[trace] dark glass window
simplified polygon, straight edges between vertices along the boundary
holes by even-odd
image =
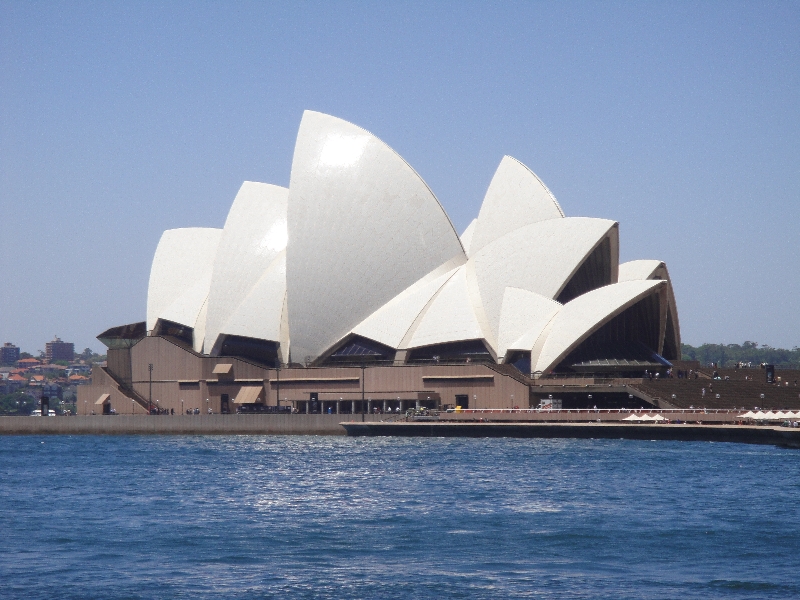
[[[265,366],[273,368],[278,367],[278,355],[279,343],[274,341],[253,338],[242,336],[227,335],[223,338],[220,350],[220,356],[226,356],[237,357]]]
[[[408,358],[408,363],[422,363],[455,362],[459,363],[472,362],[494,362],[492,356],[481,340],[469,340],[465,341],[429,346],[410,351]]]

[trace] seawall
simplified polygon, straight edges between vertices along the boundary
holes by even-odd
[[[136,415],[49,417],[0,417],[0,435],[41,435],[45,434],[66,435],[90,434],[97,435],[125,435],[132,434],[181,435],[190,434],[213,435],[233,435],[237,434],[264,435],[345,435],[345,430],[340,424],[344,415],[328,414],[262,414],[240,415],[213,414],[209,415],[184,415],[158,416]],[[363,415],[365,422],[378,421],[382,415]],[[360,422],[362,415],[356,415]]]
[[[779,427],[734,425],[660,424],[585,423],[455,423],[417,422],[377,423],[342,422],[349,436],[459,437],[491,437],[615,439],[727,442],[775,445],[800,449],[800,429]]]

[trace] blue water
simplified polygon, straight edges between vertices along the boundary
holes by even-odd
[[[581,440],[440,439],[298,437],[0,437],[0,598],[800,598],[800,451],[733,444]]]

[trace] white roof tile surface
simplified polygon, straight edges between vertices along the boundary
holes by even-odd
[[[619,265],[619,274],[618,281],[649,280],[663,264],[660,260],[634,260]]]
[[[505,156],[498,167],[490,184],[481,207],[470,246],[470,254],[474,254],[490,243],[508,233],[526,225],[549,219],[561,218],[565,216],[555,197],[539,178],[526,166],[519,161],[509,156]]]
[[[287,282],[289,318],[293,360],[303,361],[306,356],[316,358],[384,304],[428,273],[454,257],[464,255],[458,236],[438,201],[418,174],[392,149],[370,133],[348,122],[316,112],[305,111],[297,138],[291,174],[288,217]]]
[[[194,327],[198,314],[207,295],[215,256],[222,231],[218,229],[206,228],[183,228],[168,230],[163,233],[156,250],[151,269],[148,288],[147,311],[146,325],[148,330],[154,329],[156,322],[159,318],[169,318],[163,315],[169,310],[170,319],[187,326]]]
[[[548,298],[555,299],[574,273],[604,236],[616,234],[616,223],[610,220],[586,218],[564,218],[543,221],[519,228],[494,241],[469,258],[474,267],[483,306],[492,332],[498,336],[501,306],[506,287],[514,287],[537,293]]]
[[[668,305],[675,325],[676,345],[680,340],[675,300],[666,266],[659,261],[641,260],[618,265],[618,227],[612,220],[566,217],[552,193],[530,169],[512,157],[504,157],[494,175],[479,214],[459,237],[438,201],[418,174],[385,143],[361,128],[331,116],[308,111],[303,116],[295,148],[289,189],[246,181],[236,195],[223,230],[199,228],[168,230],[161,237],[152,265],[147,307],[147,328],[152,330],[159,318],[194,327],[196,350],[213,354],[222,333],[278,341],[282,362],[288,362],[290,342],[293,362],[320,358],[351,333],[402,350],[480,338],[502,361],[511,350],[532,351],[532,370],[549,371],[583,340],[609,320],[657,288],[662,300],[659,327],[664,335]],[[586,293],[563,306],[555,300],[583,263],[605,238],[610,238],[611,280],[620,282]]]
[[[530,351],[536,339],[550,320],[563,307],[560,303],[530,291],[517,288],[508,287],[505,291],[502,304],[499,331],[497,355],[502,359],[509,350],[517,350]]]
[[[254,330],[275,330],[263,323],[274,317],[273,300],[265,298],[272,294],[282,303],[285,292],[285,281],[275,281],[268,279],[274,287],[269,290],[263,289],[252,297],[253,289],[273,263],[286,249],[287,239],[287,211],[288,189],[264,183],[244,182],[235,199],[226,220],[215,261],[208,303],[206,329],[206,350],[211,351],[221,333],[233,334],[233,331],[223,331],[225,325],[235,314],[237,326],[240,330],[250,327]],[[257,297],[268,303],[260,307],[256,302]],[[250,299],[245,307],[239,305]]]
[[[680,327],[676,301],[672,284],[666,264],[661,261],[655,260],[634,260],[619,265],[619,281],[636,280],[660,279],[668,282],[668,290],[667,288],[669,310],[672,320],[674,329],[675,337],[673,341],[676,348],[680,350]],[[658,348],[657,350],[660,354],[664,348]]]
[[[425,280],[415,283],[384,305],[353,329],[353,333],[368,338],[397,349],[429,302],[440,289],[455,273],[457,269],[453,269],[431,280]]]
[[[452,275],[435,296],[422,317],[407,347],[414,348],[451,342],[485,338],[483,332],[476,318],[468,292],[466,278],[466,270],[463,265]]]
[[[590,335],[614,317],[643,298],[652,293],[660,286],[665,285],[663,281],[642,281],[638,280],[613,284],[594,290],[576,298],[563,306],[550,324],[546,339],[537,354],[536,348],[532,355],[532,371],[549,372],[571,351]]]
[[[463,247],[466,254],[469,255],[470,252],[471,242],[477,222],[477,219],[473,219],[471,222],[461,235],[460,238]]]
[[[237,307],[222,327],[220,333],[277,341],[281,340],[281,327],[284,304],[286,280],[286,272],[285,251],[282,251],[273,261],[249,292],[239,303]]]

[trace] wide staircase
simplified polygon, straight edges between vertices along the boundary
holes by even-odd
[[[483,364],[492,370],[498,373],[516,380],[517,381],[527,385],[534,383],[534,380],[528,377],[517,369],[514,365],[508,364],[497,364],[488,362]]]
[[[744,408],[751,411],[754,407],[766,409],[800,409],[800,370],[776,370],[776,380],[778,376],[782,380],[773,384],[766,383],[764,370],[758,369],[716,369],[718,375],[722,379],[711,379],[715,369],[700,368],[697,378],[671,378],[647,379],[628,385],[653,398],[660,399],[677,408],[718,408],[723,409]]]

